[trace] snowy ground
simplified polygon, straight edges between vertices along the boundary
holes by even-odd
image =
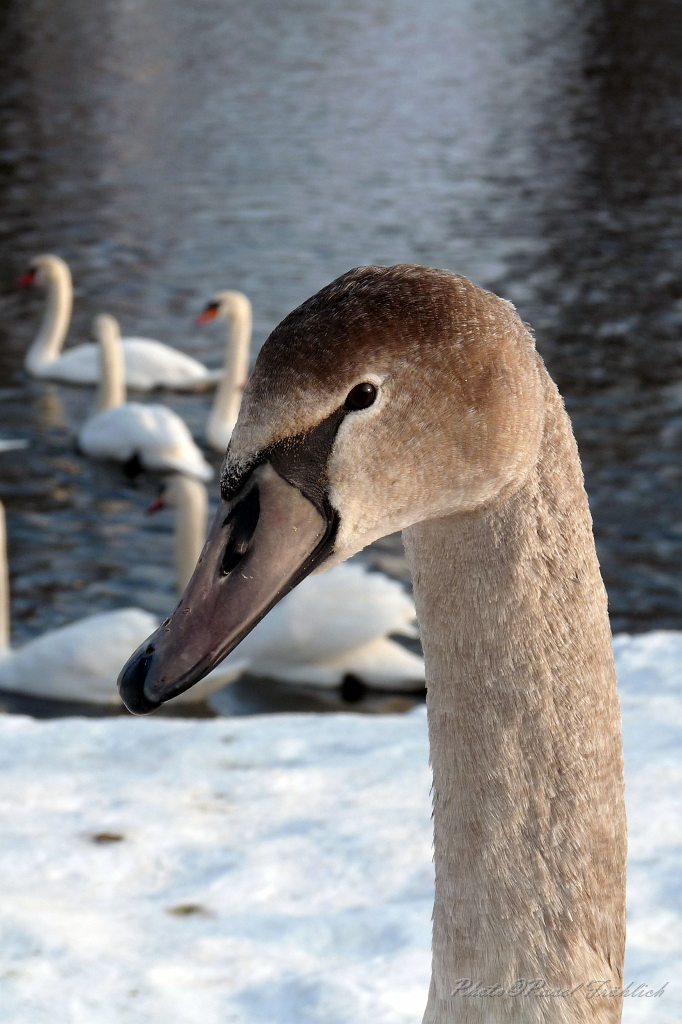
[[[432,880],[429,784],[425,712],[421,709],[404,716],[300,715],[205,720],[63,719],[40,723],[24,717],[0,716],[0,868],[4,882],[0,914],[0,1021],[15,1024],[402,1024],[419,1024],[428,986]],[[626,999],[625,1022],[682,1023],[682,637],[678,634],[652,634],[634,639],[616,638],[625,732],[630,840],[628,981],[668,987],[659,999]]]

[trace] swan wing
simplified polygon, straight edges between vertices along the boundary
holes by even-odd
[[[193,357],[160,342],[150,339],[134,337],[122,339],[125,367],[125,377],[127,386],[140,390],[149,390],[160,387],[178,390],[193,390],[200,386],[204,386],[216,382],[205,366]]]
[[[187,704],[206,701],[216,691],[233,682],[250,668],[248,661],[242,657],[232,659],[230,655],[225,660],[193,687],[172,699],[173,704]]]
[[[126,461],[136,453],[145,467],[152,470],[177,470],[207,482],[213,477],[213,471],[202,455],[184,421],[173,411],[161,405],[134,403],[126,403],[98,414],[86,423],[80,432],[79,441],[81,448],[92,457]]]
[[[127,338],[122,340],[126,386],[144,391],[162,387],[178,390],[194,390],[217,384],[223,371],[209,371],[202,363],[190,356],[158,341],[142,338]],[[43,378],[67,383],[94,385],[98,383],[100,376],[100,363],[99,346],[95,343],[83,343],[68,349],[55,359],[41,364],[37,367],[35,374]]]
[[[323,688],[332,688],[339,685],[347,675],[353,675],[360,679],[371,688],[379,690],[414,692],[425,685],[425,667],[423,659],[389,638],[379,638],[371,642],[332,659],[315,663],[287,664],[276,661],[258,663],[258,673],[284,682],[311,685]],[[256,672],[255,666],[249,666],[249,671]]]
[[[260,673],[264,664],[293,665],[318,664],[341,656],[388,634],[404,632],[416,619],[413,601],[400,584],[380,573],[369,571],[360,563],[342,563],[322,573],[308,577],[270,612],[241,643],[239,653],[252,661],[251,672]]]
[[[120,700],[116,684],[117,675],[128,657],[158,625],[156,617],[141,609],[128,608],[115,611],[97,614],[44,634],[0,661],[0,688],[47,698],[80,701],[98,704],[119,704]]]
[[[94,385],[99,381],[100,373],[100,365],[99,346],[95,343],[83,343],[67,350],[53,360],[39,364],[35,371],[35,375],[46,379],[69,383],[85,385]]]

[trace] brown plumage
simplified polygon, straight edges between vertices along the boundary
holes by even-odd
[[[337,407],[354,384],[368,377],[381,379],[382,407],[341,426],[327,469],[332,503],[342,516],[335,558],[346,557],[389,529],[404,528],[425,649],[434,785],[434,817],[437,889],[434,916],[434,974],[426,1022],[614,1022],[620,1019],[619,998],[586,999],[588,982],[605,977],[620,987],[623,961],[625,834],[619,713],[604,589],[599,574],[577,450],[562,402],[513,306],[456,275],[413,265],[352,270],[294,310],[274,331],[258,356],[226,465],[233,465],[276,440],[304,432]],[[506,986],[518,978],[541,978],[549,988],[579,988],[566,998],[466,998],[450,995],[460,977]]]
[[[429,726],[434,782],[435,895],[432,981],[424,1024],[618,1024],[622,1000],[615,994],[589,999],[590,984],[606,979],[616,991],[623,981],[625,830],[620,722],[605,594],[599,571],[577,449],[561,399],[513,306],[458,276],[422,267],[356,268],[291,312],[266,341],[250,378],[223,471],[225,498],[183,604],[154,642],[131,660],[122,684],[130,707],[146,711],[176,690],[190,685],[304,574],[348,557],[376,538],[402,528],[412,573],[426,663]],[[377,387],[376,401],[359,411],[344,405],[349,391],[363,381]],[[520,979],[537,979],[546,994],[500,994]],[[496,995],[462,996],[460,979],[499,989]],[[226,549],[234,560],[238,536],[240,569],[221,577],[217,569]],[[207,621],[222,623],[228,638],[207,636]]]

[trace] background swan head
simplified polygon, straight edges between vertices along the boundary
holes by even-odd
[[[216,294],[196,320],[196,324],[203,324],[217,318],[228,322],[228,332],[223,371],[206,427],[206,437],[210,446],[221,454],[225,453],[238,418],[244,386],[248,375],[252,322],[252,312],[250,300],[238,291],[223,291]]]
[[[152,514],[166,507],[174,508],[176,515],[176,521],[174,533],[174,549],[176,572],[176,588],[179,594],[183,592],[193,572],[204,543],[208,513],[208,499],[205,486],[201,481],[181,473],[173,473],[166,478],[157,497],[147,508],[147,513]]]
[[[70,271],[64,260],[52,254],[42,254],[32,260],[28,270],[18,281],[20,287],[35,283],[47,290],[47,301],[42,324],[25,357],[25,367],[28,372],[38,376],[45,375],[48,366],[58,358],[67,332],[71,316],[72,300],[72,283]]]
[[[422,267],[360,267],[342,276],[296,309],[275,329],[262,348],[244,394],[242,408],[223,469],[221,503],[200,562],[173,618],[130,661],[122,677],[122,696],[132,711],[147,711],[189,686],[226,655],[277,601],[310,572],[348,557],[377,537],[426,519],[473,511],[520,487],[536,462],[543,425],[543,376],[533,341],[511,305],[454,274]]]
[[[242,292],[231,290],[224,290],[216,293],[204,309],[196,318],[195,323],[201,325],[216,319],[221,319],[229,322],[237,319],[247,322],[250,330],[252,315],[252,309],[250,301]]]
[[[41,254],[31,260],[28,269],[18,280],[17,285],[22,287],[34,284],[46,288],[52,283],[56,283],[66,289],[71,289],[72,281],[69,267],[63,259],[53,254]]]

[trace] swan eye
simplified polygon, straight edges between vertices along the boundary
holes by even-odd
[[[351,410],[357,410],[367,408],[375,401],[377,394],[377,389],[375,385],[369,382],[364,382],[355,386],[349,393],[345,402],[345,408]]]

